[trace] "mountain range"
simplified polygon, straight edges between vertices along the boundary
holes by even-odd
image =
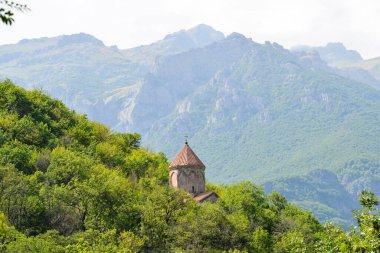
[[[173,157],[183,143],[184,135],[188,135],[190,144],[206,165],[206,175],[210,182],[230,183],[242,180],[252,180],[263,185],[266,191],[276,190],[284,194],[291,200],[313,211],[319,219],[349,224],[346,217],[351,217],[351,210],[356,208],[355,200],[362,189],[370,189],[380,195],[380,58],[364,60],[358,52],[346,49],[342,43],[330,43],[323,47],[298,46],[289,50],[276,43],[267,42],[260,44],[241,34],[233,33],[227,36],[206,25],[200,25],[188,30],[184,30],[168,35],[158,42],[130,49],[120,49],[115,46],[106,46],[99,40],[88,34],[78,34],[28,40],[23,40],[16,44],[0,46],[0,78],[9,78],[22,87],[43,89],[49,94],[60,99],[73,109],[110,126],[116,131],[141,133],[143,145],[165,153],[169,158]]]

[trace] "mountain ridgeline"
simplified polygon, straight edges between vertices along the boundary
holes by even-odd
[[[188,135],[191,143],[207,167],[207,178],[214,183],[232,183],[248,179],[263,184],[266,191],[276,190],[285,194],[291,200],[306,208],[311,209],[321,220],[332,220],[347,224],[353,208],[357,207],[356,201],[358,193],[367,188],[379,194],[380,172],[380,109],[380,82],[376,74],[377,60],[363,60],[357,52],[347,50],[340,44],[330,44],[321,48],[302,47],[290,51],[275,43],[257,43],[237,33],[226,36],[205,25],[201,25],[194,28],[174,33],[153,44],[125,50],[104,46],[102,42],[88,35],[82,34],[22,41],[18,44],[0,46],[0,77],[9,77],[24,88],[41,88],[79,112],[86,113],[90,119],[102,122],[119,132],[139,132],[142,136],[142,144],[163,152],[171,159],[183,143],[183,136]]]

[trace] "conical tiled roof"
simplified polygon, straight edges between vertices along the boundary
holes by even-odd
[[[176,169],[185,167],[196,168],[200,168],[205,169],[205,166],[189,146],[186,142],[185,144],[179,152],[175,158],[170,165],[169,169]]]

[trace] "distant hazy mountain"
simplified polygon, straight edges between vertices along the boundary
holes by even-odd
[[[352,79],[359,82],[366,83],[380,90],[380,58],[367,60],[364,60],[358,52],[354,50],[349,50],[341,43],[328,43],[326,46],[322,47],[299,46],[292,48],[292,52],[301,53],[299,52],[310,54],[316,52],[321,59],[329,65],[336,74]]]
[[[380,195],[380,97],[379,82],[372,74],[377,65],[376,61],[363,67],[331,67],[338,62],[348,62],[352,65],[364,62],[356,52],[347,50],[341,44],[332,44],[317,50],[306,48],[290,51],[275,43],[256,43],[240,34],[234,33],[226,37],[208,26],[201,25],[189,30],[183,30],[167,36],[162,40],[152,44],[126,50],[104,46],[102,42],[89,35],[81,34],[21,41],[19,44],[0,46],[0,77],[8,77],[25,88],[38,87],[59,98],[76,110],[87,113],[90,118],[104,122],[115,130],[139,132],[143,137],[143,144],[166,153],[171,159],[183,143],[183,136],[188,135],[192,146],[207,166],[206,174],[210,181],[226,183],[247,180],[263,183],[266,189],[278,190],[294,201],[313,210],[322,219],[334,218],[339,221],[346,219],[358,192],[367,187]]]
[[[357,51],[353,50],[348,50],[342,43],[339,42],[335,43],[329,43],[325,46],[316,47],[304,46],[298,46],[291,48],[292,52],[299,53],[313,54],[313,52],[316,52],[320,58],[330,66],[341,70],[340,74],[345,75],[348,77],[371,85],[380,88],[379,84],[380,78],[380,57],[375,58],[371,59],[363,59]],[[378,82],[377,84],[374,82]]]
[[[202,24],[188,30],[182,30],[168,35],[163,39],[154,43],[147,45],[125,50],[122,51],[128,58],[136,62],[147,64],[153,64],[157,56],[162,56],[174,54],[184,52],[194,48],[198,48],[206,46],[220,40],[224,39],[224,34],[218,31],[215,31],[212,27]]]
[[[351,64],[350,67],[362,69],[367,71],[373,75],[376,79],[380,80],[380,57],[376,57],[376,58],[365,60],[359,61]]]
[[[363,60],[361,56],[357,51],[353,50],[347,50],[345,46],[339,42],[334,43],[329,43],[325,46],[321,47],[299,46],[292,48],[293,51],[309,51],[316,50],[324,62],[328,63],[330,66],[334,66],[336,67],[356,62]]]

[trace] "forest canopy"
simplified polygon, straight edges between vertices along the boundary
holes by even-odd
[[[192,196],[184,192],[170,188],[168,184],[168,162],[164,154],[152,152],[140,146],[140,135],[135,133],[115,133],[102,124],[88,120],[86,116],[78,114],[65,107],[63,103],[50,97],[38,90],[26,91],[7,80],[0,83],[0,251],[5,252],[380,252],[380,224],[377,198],[370,192],[364,192],[360,200],[363,208],[353,213],[359,227],[346,231],[330,223],[322,225],[311,213],[291,204],[279,193],[264,194],[262,188],[249,181],[227,186],[208,184],[207,188],[216,192],[220,198],[214,203],[198,203],[192,200]]]

